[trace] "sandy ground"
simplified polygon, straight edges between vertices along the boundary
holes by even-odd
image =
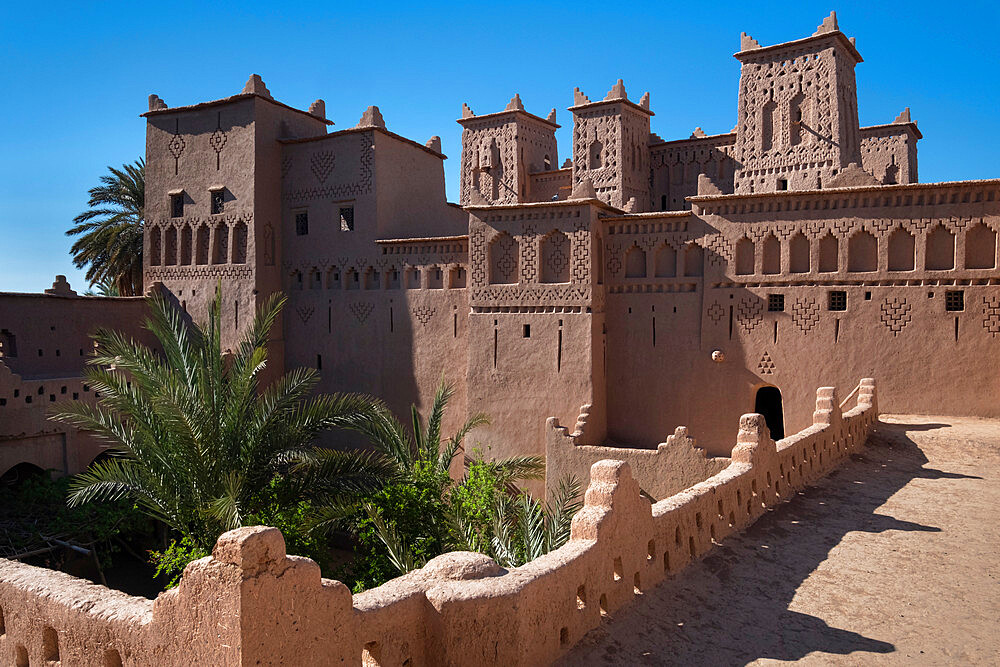
[[[587,635],[561,663],[565,665],[634,664],[715,665],[774,664],[785,661],[846,665],[895,664],[1000,664],[1000,529],[997,509],[1000,505],[1000,420],[896,415],[884,415],[867,448],[813,487],[763,517],[744,534],[731,537],[700,561],[642,596]]]

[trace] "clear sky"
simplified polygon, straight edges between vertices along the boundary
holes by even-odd
[[[144,154],[146,96],[154,92],[174,107],[238,94],[250,73],[259,73],[277,100],[301,108],[322,97],[336,129],[354,126],[367,105],[378,104],[390,130],[421,142],[436,134],[442,137],[449,199],[456,199],[460,128],[455,122],[465,101],[479,114],[501,110],[516,91],[529,111],[544,116],[555,106],[559,123],[560,164],[568,155],[573,87],[578,86],[592,99],[602,98],[620,76],[632,100],[651,92],[652,130],[665,139],[686,138],[697,125],[710,134],[729,131],[735,125],[739,68],[733,56],[742,30],[766,45],[808,36],[833,8],[843,31],[854,38],[865,61],[857,67],[861,124],[889,123],[907,105],[925,137],[919,144],[919,178],[924,182],[1000,177],[1000,133],[996,130],[1000,102],[1000,3],[884,2],[679,3],[607,2],[458,3],[429,6],[390,2],[87,3],[5,3],[0,28],[0,291],[40,291],[62,272],[79,292],[87,287],[81,273],[71,265],[65,231],[86,203],[86,192],[109,165],[118,165]]]

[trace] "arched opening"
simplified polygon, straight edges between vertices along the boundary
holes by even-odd
[[[685,250],[684,261],[684,273],[685,277],[696,277],[703,275],[703,265],[704,261],[703,248],[696,244],[689,244]]]
[[[602,155],[603,149],[603,145],[601,141],[596,138],[590,145],[589,149],[590,169],[600,169],[603,165]]]
[[[973,269],[991,269],[996,267],[996,246],[997,242],[996,233],[984,224],[980,223],[970,228],[966,233],[966,268]]]
[[[164,237],[164,255],[163,264],[168,265],[177,265],[177,228],[171,225],[166,230]]]
[[[914,270],[915,246],[915,237],[902,227],[895,230],[888,238],[888,270],[893,271],[910,271]]]
[[[676,277],[676,267],[677,259],[675,249],[669,245],[663,243],[656,252],[655,261],[655,277]]]
[[[764,239],[763,245],[762,258],[762,273],[772,275],[779,274],[781,269],[781,250],[780,243],[774,235],[770,234]]]
[[[819,240],[819,272],[834,272],[838,271],[838,256],[839,248],[838,239],[828,232]]]
[[[518,282],[518,243],[510,234],[503,232],[495,237],[489,246],[488,252],[490,263],[490,284],[512,284]]]
[[[954,269],[955,245],[955,235],[942,225],[936,225],[927,236],[926,255],[926,270],[950,270]]]
[[[735,251],[736,267],[736,275],[749,275],[754,273],[755,255],[754,243],[749,238],[743,237],[737,242]]]
[[[0,476],[0,489],[4,489],[18,486],[26,481],[40,477],[46,474],[44,470],[38,466],[27,462],[22,462],[10,468]]]
[[[628,251],[625,256],[626,278],[642,278],[646,277],[646,253],[637,246],[633,245]]]
[[[771,149],[774,143],[774,139],[775,119],[777,107],[773,100],[769,100],[762,108],[761,115],[761,151],[765,152]]]
[[[877,237],[866,231],[860,231],[848,240],[848,270],[852,272],[875,272],[878,267],[878,246]]]
[[[792,236],[789,242],[789,271],[792,273],[808,273],[810,269],[810,246],[809,241],[800,231]]]
[[[157,266],[161,264],[161,229],[156,226],[151,226],[149,229],[149,251],[150,255],[149,262],[150,266]]]
[[[541,283],[570,283],[569,267],[570,253],[570,240],[562,231],[554,231],[541,240]]]
[[[763,386],[756,391],[754,412],[763,415],[769,430],[772,439],[776,441],[784,438],[784,432],[783,415],[781,394],[777,387],[771,386]]]

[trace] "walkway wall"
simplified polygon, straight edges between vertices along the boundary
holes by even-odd
[[[241,528],[221,536],[211,556],[189,564],[179,587],[151,601],[132,597],[58,573],[0,559],[0,663],[24,665],[55,661],[68,665],[311,664],[419,665],[426,664],[549,664],[610,614],[710,550],[723,538],[748,527],[768,509],[827,472],[863,444],[878,415],[873,379],[861,381],[856,407],[842,414],[834,387],[819,388],[812,426],[775,444],[760,414],[743,415],[730,466],[707,480],[652,505],[642,497],[628,462],[605,460],[593,465],[584,508],[575,516],[568,545],[509,572],[481,554],[450,553],[433,560],[423,568],[353,597],[340,582],[321,579],[319,567],[309,559],[286,555],[280,531],[264,527]]]

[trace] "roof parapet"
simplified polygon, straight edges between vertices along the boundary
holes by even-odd
[[[149,111],[164,109],[168,108],[167,104],[160,98],[155,94],[150,94],[148,98]]]
[[[325,121],[326,117],[325,101],[322,99],[316,99],[310,106],[307,113]]]
[[[376,128],[386,129],[386,125],[378,107],[373,105],[368,107],[362,115],[358,123],[355,127],[357,128],[378,127]]]
[[[247,94],[255,94],[270,100],[273,100],[273,98],[259,74],[251,74],[243,89],[242,93]]]

